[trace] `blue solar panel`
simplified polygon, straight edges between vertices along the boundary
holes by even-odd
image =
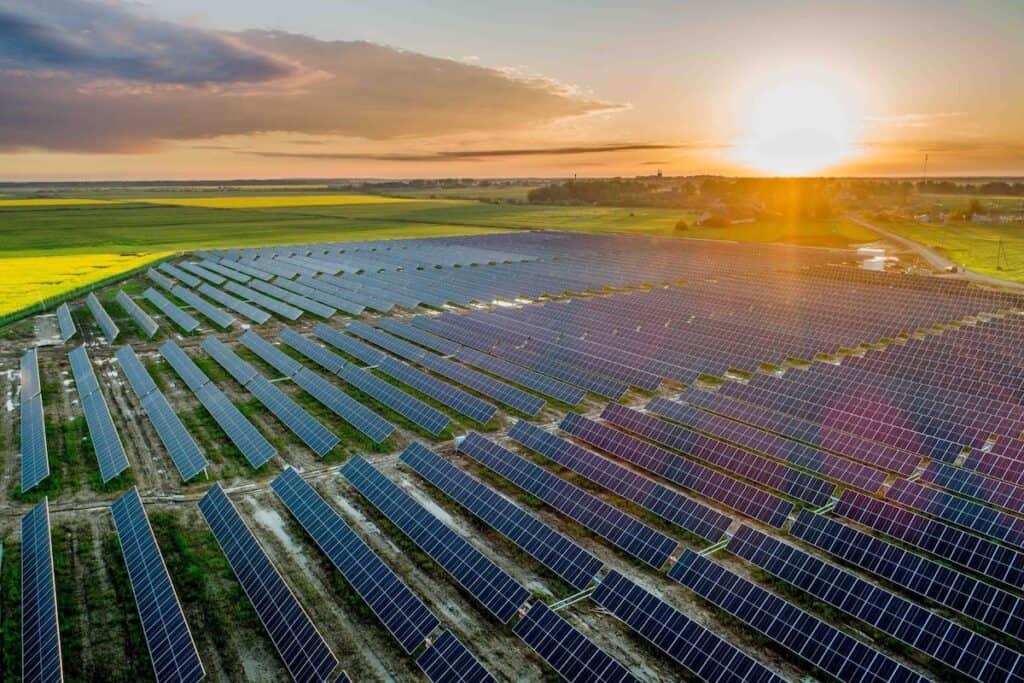
[[[72,370],[92,444],[101,473],[102,481],[106,483],[128,468],[129,464],[120,438],[112,419],[111,413],[97,381],[84,346],[80,346],[69,354]]]
[[[346,365],[346,361],[323,346],[296,332],[288,327],[284,327],[279,334],[279,340],[291,348],[297,351],[333,374],[335,374]]]
[[[90,293],[86,299],[86,303],[96,321],[99,325],[108,343],[113,344],[119,335],[119,330],[94,293]]]
[[[382,319],[376,322],[381,328],[398,336],[421,345],[443,355],[453,355],[460,347],[459,343],[447,340],[405,323],[390,319]]]
[[[64,303],[59,306],[56,312],[62,341],[66,343],[77,334],[77,329],[70,312],[68,304]]]
[[[49,467],[43,404],[38,366],[37,350],[34,346],[22,356],[20,364],[21,369],[20,408],[21,491],[25,492],[36,486],[49,475]]]
[[[159,270],[173,277],[188,287],[198,287],[201,283],[200,279],[190,274],[183,271],[179,268],[169,263],[163,263],[158,266]]]
[[[316,336],[343,352],[368,365],[377,365],[387,355],[335,329],[320,323],[312,330]],[[336,372],[344,365],[339,365],[334,371]]]
[[[213,336],[208,336],[203,339],[201,346],[206,352],[242,386],[246,386],[257,373],[255,369],[248,363],[239,358],[236,354],[219,339]]]
[[[143,633],[150,653],[156,679],[160,683],[165,681],[184,682],[201,680],[205,673],[190,631],[138,493],[138,489],[134,487],[115,501],[111,509],[141,621]]]
[[[677,545],[675,541],[622,511],[476,433],[471,431],[458,445],[458,450],[584,526],[629,554],[657,569],[663,565]]]
[[[244,298],[288,320],[296,320],[303,314],[302,310],[296,307],[256,291],[249,287],[244,286],[234,282],[228,282],[223,288],[228,292]]]
[[[338,375],[345,381],[416,424],[435,436],[444,431],[450,421],[446,415],[364,370],[353,365],[348,365],[339,371]]]
[[[323,318],[329,318],[336,313],[335,309],[320,302],[267,282],[256,280],[248,285],[252,289],[285,302],[301,310],[306,311]],[[278,278],[275,282],[280,281],[288,281]]]
[[[216,273],[224,277],[241,283],[245,283],[251,280],[251,276],[220,264],[214,261],[204,259],[198,264],[203,268],[214,273]]]
[[[173,281],[165,275],[152,268],[149,268],[146,274],[149,279],[158,286],[159,286],[168,291],[170,291],[175,285]]]
[[[495,616],[503,623],[508,622],[529,597],[529,592],[474,546],[434,516],[426,509],[362,458],[357,456],[349,460],[340,471],[370,502]]]
[[[258,324],[265,324],[271,319],[271,315],[265,311],[245,301],[204,283],[198,289],[199,292],[208,297]]]
[[[449,631],[447,630],[417,658],[417,664],[427,677],[434,683],[489,683],[496,680],[477,660],[472,653]]]
[[[189,262],[179,262],[178,267],[183,270],[187,271],[217,286],[223,285],[226,281],[224,277],[216,273],[211,272],[195,263]]]
[[[319,290],[313,287],[286,279],[278,278],[274,283],[280,288],[313,300],[334,309],[342,311],[351,315],[360,315],[365,311],[364,306],[347,300],[337,295]]]
[[[238,340],[260,358],[286,377],[292,377],[304,367],[297,361],[251,330],[247,330]]]
[[[213,305],[194,292],[184,287],[176,286],[170,291],[174,296],[190,305],[194,309],[215,324],[222,328],[229,328],[234,324],[235,318],[222,309]]]
[[[526,421],[518,421],[508,433],[509,438],[594,482],[700,537],[713,542],[720,540],[731,523],[730,518],[659,483],[651,480],[628,468],[554,435]]]
[[[497,411],[495,406],[416,369],[391,357],[382,358],[377,368],[381,372],[469,418],[480,424],[485,424],[493,418]]]
[[[586,391],[542,374],[467,347],[461,347],[454,356],[464,363],[471,365],[484,371],[515,383],[556,400],[574,406],[580,403],[586,395]]]
[[[589,584],[602,565],[601,561],[580,547],[567,537],[555,531],[498,493],[489,488],[421,444],[413,443],[401,454],[401,461],[409,466],[428,481],[521,548],[576,589],[581,590]]]
[[[159,327],[155,320],[147,313],[143,310],[121,289],[116,296],[116,300],[118,303],[139,327],[146,337],[151,338],[157,333]]]
[[[325,426],[300,407],[286,394],[260,375],[255,375],[246,386],[253,395],[315,453],[320,457],[326,456],[341,440]]]
[[[48,502],[45,498],[21,518],[21,596],[22,680],[43,683],[60,683],[63,679],[53,561],[49,519]]]
[[[207,376],[177,344],[172,341],[168,341],[161,345],[159,350],[162,356],[191,390],[195,391],[210,381]]]
[[[162,294],[153,288],[149,288],[144,292],[143,296],[152,304],[175,323],[181,329],[186,332],[194,332],[199,326],[199,322],[189,314],[171,302]]]
[[[544,604],[537,601],[514,628],[515,633],[558,672],[563,679],[572,683],[584,683],[603,682],[614,683],[639,681],[628,670]]]
[[[730,643],[615,571],[602,578],[591,598],[598,604],[610,612],[701,680],[725,683],[781,683],[785,680],[774,673]]]
[[[199,502],[199,507],[221,548],[293,679],[302,682],[324,681],[337,665],[337,660],[301,605],[263,550],[219,485],[215,483]]]
[[[383,443],[395,430],[395,426],[363,405],[334,385],[310,370],[303,369],[292,379],[296,384],[325,406],[375,443]]]
[[[305,530],[380,620],[407,653],[414,651],[438,625],[439,621],[422,602],[343,520],[337,512],[292,468],[288,468],[272,482],[271,487]]]

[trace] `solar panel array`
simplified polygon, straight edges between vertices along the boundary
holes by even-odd
[[[160,353],[192,391],[235,446],[252,467],[259,468],[277,454],[277,450],[239,410],[178,345],[171,341],[166,341],[160,348]]]
[[[427,677],[434,683],[489,683],[496,680],[479,662],[467,648],[449,631],[445,630],[417,659],[417,664]]]
[[[508,622],[529,597],[529,592],[478,549],[441,521],[361,457],[357,456],[345,463],[340,472],[362,495],[447,572],[492,614],[504,623]]]
[[[131,346],[122,346],[115,355],[157,433],[184,481],[188,481],[206,469],[208,463],[202,451],[186,429],[135,353]]]
[[[49,516],[48,500],[44,499],[21,518],[21,623],[22,649],[21,678],[25,681],[38,681],[44,683],[60,683],[63,679],[60,639]]]
[[[747,526],[742,526],[729,541],[728,550],[764,570],[834,607],[913,647],[959,672],[976,680],[1024,680],[1024,657],[941,616],[790,545]]]
[[[142,295],[152,304],[165,315],[169,318],[182,330],[189,333],[194,331],[199,327],[199,323],[196,319],[169,300],[163,294],[152,288],[148,288]]]
[[[212,272],[193,262],[180,262],[176,265],[181,269],[187,271],[200,278],[218,286],[222,285],[227,281],[224,277],[216,273]]]
[[[259,544],[219,484],[214,484],[199,502],[199,508],[272,641],[292,678],[300,682],[324,681],[337,666],[337,660],[296,597]]]
[[[67,342],[77,334],[77,329],[70,312],[70,308],[66,302],[58,307],[56,313],[62,342]]]
[[[170,291],[175,285],[173,280],[166,275],[152,268],[149,268],[146,273],[148,279],[158,286],[168,291]]]
[[[249,287],[254,290],[285,302],[298,309],[312,313],[322,318],[330,318],[336,313],[335,309],[318,301],[273,284],[257,280],[250,283]]]
[[[496,415],[497,409],[494,405],[480,399],[475,396],[441,381],[391,357],[384,357],[376,367],[379,371],[442,404],[460,414],[480,424],[487,424]]]
[[[215,324],[224,329],[231,327],[235,321],[234,317],[222,309],[212,304],[191,290],[180,286],[176,286],[170,291],[174,296],[186,303],[199,313]]]
[[[344,521],[338,513],[290,466],[272,482],[271,487],[295,518],[407,653],[414,651],[440,623],[423,603]]]
[[[69,353],[72,371],[93,447],[104,484],[125,471],[129,465],[122,442],[115,426],[106,400],[101,391],[90,361],[84,346],[80,346]]]
[[[204,283],[199,287],[197,291],[202,294],[249,319],[258,324],[265,324],[271,319],[271,315],[265,311],[251,304],[244,300],[222,291]]]
[[[555,531],[515,504],[419,443],[413,443],[401,454],[401,460],[425,479],[518,546],[577,590],[581,590],[589,584],[602,566],[602,562],[565,536]]]
[[[301,309],[250,288],[234,282],[228,282],[224,288],[229,293],[243,298],[288,320],[296,320],[304,313]]]
[[[119,290],[116,299],[118,303],[128,314],[139,327],[147,338],[151,338],[158,332],[159,326],[152,317],[138,306],[123,290]]]
[[[20,358],[20,430],[21,470],[21,491],[26,492],[33,488],[50,475],[41,381],[39,372],[37,347],[32,347]]]
[[[437,436],[448,427],[450,420],[445,414],[364,370],[353,365],[347,365],[338,371],[338,376],[351,385],[411,421],[431,434]]]
[[[720,540],[731,522],[730,518],[665,486],[571,442],[560,438],[526,421],[518,421],[508,433],[509,438],[624,498],[700,537],[713,542]]]
[[[172,264],[164,262],[160,264],[157,268],[167,274],[174,278],[186,286],[193,288],[198,287],[201,283],[200,279],[184,271]]]
[[[926,679],[878,651],[707,558],[687,549],[668,575],[692,590],[705,600],[726,612],[784,648],[836,678],[845,681],[895,681],[923,683]]]
[[[783,679],[730,643],[619,573],[613,570],[603,577],[591,597],[596,603],[610,612],[632,629],[702,680],[726,683],[755,683],[764,682],[781,683]]]
[[[215,337],[209,336],[202,341],[202,348],[301,440],[321,458],[340,443],[340,439],[325,426],[300,407],[295,401],[260,374],[248,363],[239,358],[234,352]]]
[[[639,681],[634,675],[570,624],[541,602],[535,602],[523,618],[516,624],[514,631],[519,637],[559,673],[563,679],[572,683],[606,682],[611,683],[621,683]]]
[[[129,578],[138,609],[143,632],[152,662],[156,680],[161,683],[165,681],[185,682],[203,680],[205,672],[189,628],[140,498],[137,488],[133,488],[114,502],[111,508]]]
[[[116,340],[120,332],[118,328],[93,292],[86,297],[86,303],[98,325],[99,325],[108,343],[113,344]]]
[[[471,458],[493,472],[510,481],[632,556],[655,568],[661,568],[677,545],[676,541],[622,511],[476,433],[472,432],[456,445],[459,452]]]

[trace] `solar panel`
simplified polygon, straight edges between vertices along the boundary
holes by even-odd
[[[577,590],[581,590],[589,584],[602,565],[601,561],[580,547],[570,539],[555,531],[498,493],[489,488],[421,444],[412,442],[402,454],[401,460],[432,484],[518,546]]]
[[[472,389],[490,398],[529,416],[536,416],[543,408],[546,402],[539,397],[507,384],[450,360],[426,353],[418,362],[432,371]]]
[[[20,359],[20,397],[23,401],[33,398],[41,392],[41,384],[38,365],[38,353],[37,348],[33,346],[26,351]]]
[[[115,355],[157,433],[184,481],[188,481],[206,469],[207,463],[203,453],[172,409],[165,396],[157,387],[139,360],[131,346],[124,346],[119,349]]]
[[[789,502],[697,463],[688,460],[659,447],[573,413],[567,413],[559,427],[580,440],[688,489],[696,492],[744,514],[779,528],[784,524],[793,506]]]
[[[864,532],[808,510],[802,510],[790,530],[790,534],[851,564],[873,573],[909,591],[938,603],[1019,639],[1024,638],[1024,600],[960,572],[872,536]]]
[[[374,344],[408,360],[417,361],[428,353],[422,348],[376,329],[358,321],[348,322],[345,328],[347,332]]]
[[[149,279],[157,285],[169,291],[175,286],[173,281],[165,275],[152,268],[149,268],[146,274]]]
[[[628,468],[554,435],[528,422],[519,420],[508,433],[509,438],[624,498],[700,537],[713,542],[720,540],[732,521],[729,517],[687,497]]]
[[[186,332],[194,332],[199,326],[199,322],[189,314],[171,302],[162,294],[153,288],[149,288],[144,292],[143,296],[160,311],[174,322],[181,329]]]
[[[312,330],[316,336],[341,351],[368,365],[378,365],[387,355],[335,329],[320,323]],[[338,369],[344,366],[338,364]]]
[[[228,279],[243,283],[249,282],[252,278],[248,275],[210,260],[204,259],[198,264],[203,268],[207,270],[223,276]]]
[[[171,681],[182,682],[203,680],[205,672],[180,604],[144,509],[137,488],[133,488],[113,503],[111,509],[140,618],[143,632],[158,682]]]
[[[257,375],[257,371],[251,365],[240,358],[218,338],[211,335],[204,338],[200,346],[225,370],[242,386],[246,386],[253,377]]]
[[[449,631],[445,630],[416,660],[419,667],[433,683],[489,683],[496,680],[479,662],[469,650]]]
[[[108,343],[114,343],[119,334],[119,330],[94,293],[90,293],[86,299],[86,303],[96,321],[100,327]]]
[[[921,474],[920,480],[965,496],[984,501],[991,505],[1007,509],[1019,514],[1024,514],[1024,488],[962,468],[932,461]]]
[[[977,680],[1024,681],[1024,657],[1007,648],[833,565],[827,563],[797,548],[744,525],[733,535],[728,544],[728,550],[784,581],[926,654],[959,672]]]
[[[586,395],[586,391],[555,379],[467,347],[462,347],[453,356],[465,363],[554,399],[572,406],[578,405]]]
[[[600,536],[625,552],[656,568],[662,567],[677,545],[675,541],[622,511],[478,434],[472,431],[457,445],[458,451],[503,477]]]
[[[296,519],[408,654],[415,650],[440,623],[423,603],[344,521],[338,513],[290,466],[271,483],[271,487]]]
[[[287,377],[292,377],[304,367],[297,361],[251,330],[247,330],[239,339],[243,345],[272,367]]]
[[[559,673],[562,678],[570,683],[613,682],[630,682],[639,680],[617,661],[602,650],[565,620],[541,602],[535,602],[529,611],[515,626],[514,631],[519,637]]]
[[[324,681],[337,665],[337,660],[296,597],[259,544],[219,484],[214,484],[199,502],[199,508],[283,661],[289,673],[295,681]]]
[[[334,309],[342,311],[350,315],[361,315],[365,309],[361,304],[349,301],[337,295],[319,290],[313,287],[286,279],[278,278],[274,283],[279,287],[290,292],[306,297]]]
[[[277,452],[275,448],[223,393],[175,343],[168,341],[159,349],[163,356],[194,393],[231,441],[254,468],[258,468],[274,457]]]
[[[693,674],[705,681],[743,683],[758,683],[763,682],[782,683],[783,679],[730,643],[631,581],[615,570],[603,577],[591,597],[597,603]]]
[[[357,456],[348,461],[339,471],[374,506],[483,605],[486,609],[503,623],[508,623],[531,594],[478,549],[434,516],[425,508],[362,458]]]
[[[345,381],[424,429],[435,437],[446,429],[450,421],[446,415],[364,370],[353,365],[347,365],[337,373]]]
[[[197,311],[218,326],[225,329],[232,326],[236,320],[232,316],[222,309],[211,304],[194,292],[183,287],[175,286],[171,291],[174,296],[190,305]]]
[[[310,370],[303,369],[292,379],[297,385],[376,444],[382,443],[394,433],[395,429],[394,425],[357,401],[339,388]]]
[[[61,652],[48,505],[48,500],[44,499],[21,518],[21,622],[22,652],[21,675],[23,681],[50,683],[60,683],[63,679]]]
[[[228,267],[232,270],[239,272],[264,281],[268,281],[272,279],[274,275],[240,262],[221,258],[220,264]]]
[[[382,329],[432,350],[443,355],[452,355],[460,348],[460,344],[442,338],[407,324],[391,319],[382,319],[376,322]]]
[[[480,424],[485,424],[493,418],[497,411],[495,406],[472,395],[435,378],[391,357],[382,358],[377,368],[379,371],[450,408]]]
[[[204,283],[198,289],[199,292],[208,297],[258,324],[264,324],[271,319],[271,315],[265,311],[245,301]]]
[[[162,263],[157,268],[167,274],[189,287],[195,288],[201,284],[200,279],[192,275],[169,263]]]
[[[250,283],[250,288],[262,293],[284,301],[298,309],[304,310],[323,318],[329,318],[336,313],[334,308],[304,296],[267,282],[257,280]]]
[[[226,281],[224,277],[216,273],[209,271],[195,263],[189,262],[179,262],[178,267],[191,273],[217,286],[223,285]]]
[[[228,282],[224,287],[226,291],[246,299],[288,320],[295,320],[302,316],[303,310],[284,302],[261,293],[253,289],[234,282]],[[253,281],[254,285],[259,281]]]
[[[313,361],[323,368],[334,374],[346,365],[346,361],[342,358],[321,345],[298,333],[286,326],[280,332],[278,337],[281,342]]]
[[[155,320],[147,313],[138,306],[123,290],[119,290],[116,299],[118,303],[128,314],[148,338],[152,338],[158,331],[159,327]]]
[[[64,303],[58,307],[56,313],[62,341],[66,343],[77,334],[77,329],[70,312],[68,304]]]
[[[33,488],[49,475],[48,455],[42,395],[37,394],[31,398],[21,402],[21,420],[20,425],[21,447],[21,492],[27,492]]]
[[[755,584],[691,550],[687,550],[669,572],[669,577],[688,587],[707,601],[731,615],[761,634],[834,677],[846,681],[897,681],[923,683],[926,679],[871,647],[857,640]]]
[[[319,457],[323,457],[340,443],[340,439],[325,426],[300,407],[286,394],[260,375],[255,375],[245,387]]]
[[[96,379],[84,346],[80,346],[69,353],[73,374],[89,432],[90,439],[98,462],[103,482],[106,483],[127,469],[129,465],[122,442],[114,424],[109,408]]]

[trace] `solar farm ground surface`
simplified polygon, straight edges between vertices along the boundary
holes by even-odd
[[[80,300],[70,303],[79,336],[67,344],[42,347],[38,356],[52,474],[35,489],[20,493],[16,410],[0,411],[0,506],[0,533],[5,543],[0,592],[4,620],[0,638],[0,681],[17,674],[21,637],[15,621],[19,602],[19,543],[15,532],[20,515],[46,495],[50,503],[56,588],[66,680],[152,680],[152,670],[109,508],[114,499],[137,486],[208,676],[211,681],[285,680],[285,668],[195,504],[214,482],[222,484],[248,527],[353,680],[423,681],[422,673],[269,487],[288,465],[295,468],[438,618],[497,680],[550,681],[558,677],[509,627],[501,624],[338,473],[338,467],[359,454],[430,513],[480,550],[537,600],[553,605],[576,590],[398,460],[401,451],[418,441],[601,560],[606,571],[615,570],[789,681],[816,674],[811,665],[762,638],[657,569],[640,562],[457,451],[452,438],[474,430],[681,543],[674,556],[711,545],[665,521],[664,516],[612,494],[582,474],[571,473],[508,439],[508,430],[521,418],[565,438],[556,427],[570,408],[597,421],[608,401],[591,393],[575,408],[549,400],[538,416],[522,416],[502,406],[493,422],[480,426],[371,367],[367,371],[449,415],[453,423],[438,439],[277,341],[286,323],[278,318],[253,328],[262,338],[398,427],[381,445],[373,443],[239,342],[242,326],[221,331],[204,319],[198,334],[182,334],[141,295],[153,283],[141,275],[96,292],[123,334],[115,346],[108,345]],[[120,345],[129,343],[209,461],[208,474],[183,484],[112,353]],[[689,680],[681,665],[586,598],[557,613],[642,681]],[[340,438],[342,444],[320,459],[199,346],[205,335],[214,335]],[[180,346],[281,454],[254,471],[157,349],[169,339]],[[129,458],[130,470],[105,484],[101,481],[66,354],[83,342]],[[860,634],[855,624],[833,610],[821,608],[722,549],[710,558],[734,573],[763,585],[840,628]],[[27,343],[47,333],[46,317],[0,341],[0,399],[13,406],[20,386],[16,364]],[[897,661],[935,679],[951,673],[902,646],[883,639],[872,644]],[[160,323],[160,332],[148,340],[113,299],[121,288]],[[642,410],[653,397],[677,398],[683,386],[669,381],[652,393],[631,389],[619,403]],[[308,314],[286,326],[360,366],[366,365],[320,340],[312,331],[322,320]],[[538,301],[518,308],[474,304],[457,308],[459,315],[521,314],[545,305]],[[592,295],[560,297],[549,305],[614,299]],[[694,493],[683,492],[740,522],[752,522]],[[352,318],[338,314],[325,324],[341,331]],[[356,318],[372,326],[384,316],[369,310]],[[389,317],[413,322],[415,312],[398,308]],[[754,524],[793,543],[783,532]],[[1017,640],[1000,638],[1019,651]]]

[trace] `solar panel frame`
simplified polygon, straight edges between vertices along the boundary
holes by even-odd
[[[157,681],[198,681],[204,678],[205,672],[193,638],[140,498],[137,487],[133,488],[112,503],[111,510],[149,653]]]
[[[45,683],[58,683],[63,680],[60,636],[49,515],[48,499],[44,499],[21,517],[21,627],[22,645],[21,676],[23,681],[37,681]]]
[[[296,384],[322,404],[330,409],[339,417],[376,444],[384,443],[397,429],[393,424],[356,400],[339,388],[308,369],[303,369],[292,378]]]
[[[432,683],[491,683],[497,680],[480,664],[476,658],[449,630],[445,630],[416,660],[417,665]]]
[[[487,556],[439,519],[360,456],[356,456],[344,464],[339,471],[367,500],[440,566],[496,618],[503,623],[510,621],[531,594]]]
[[[159,327],[158,323],[121,289],[116,296],[116,300],[138,326],[146,337],[151,338],[159,331]]]
[[[198,329],[199,323],[196,319],[173,303],[162,294],[153,288],[149,288],[142,294],[146,299],[185,332],[190,333]]]
[[[400,456],[401,461],[479,519],[489,525],[577,590],[585,588],[597,574],[603,562],[511,501],[421,444],[414,442],[407,447]]]
[[[63,303],[57,309],[56,313],[62,342],[66,343],[77,334],[77,329],[70,312],[70,309],[67,303]]]
[[[188,481],[205,471],[208,464],[202,450],[192,437],[170,405],[162,392],[156,391],[142,399],[142,405],[181,476],[184,481]]]
[[[563,679],[572,683],[589,683],[596,682],[621,683],[639,681],[628,670],[543,603],[537,600],[514,628],[515,634],[558,672]]]
[[[322,681],[337,668],[338,661],[297,598],[260,545],[218,483],[213,485],[199,502],[199,508],[280,656],[287,670],[294,680],[304,682]]]
[[[418,596],[409,589],[392,569],[370,548],[326,501],[291,467],[287,468],[271,482],[271,488],[321,550],[366,603],[407,654],[412,653],[440,623]]]

